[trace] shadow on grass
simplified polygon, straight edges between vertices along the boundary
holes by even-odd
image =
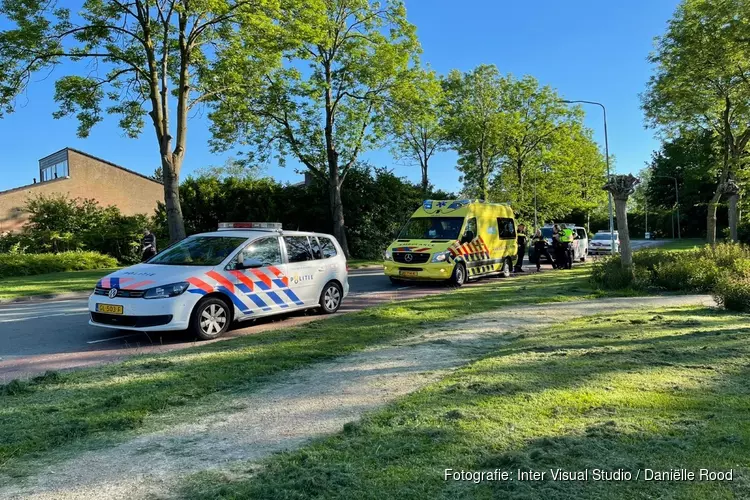
[[[223,474],[214,472],[196,474],[185,482],[179,494],[186,498],[563,498],[749,498],[750,474],[747,450],[750,443],[750,367],[750,344],[747,337],[747,317],[700,309],[691,309],[648,313],[631,313],[615,316],[625,322],[580,320],[563,327],[525,335],[487,357],[429,387],[343,428],[343,432],[330,438],[318,440],[300,450],[276,455],[258,467]],[[638,469],[735,471],[732,482],[646,481],[552,481],[550,469],[576,471],[599,469],[635,473]],[[498,469],[510,471],[515,481],[461,482],[443,480],[445,469],[477,471]],[[518,481],[517,469],[547,472],[543,481]]]
[[[13,474],[22,474],[28,461],[38,454],[94,435],[99,436],[142,427],[147,417],[172,409],[198,404],[203,397],[222,391],[248,391],[262,385],[281,373],[413,334],[420,329],[458,317],[511,305],[580,299],[601,295],[588,287],[588,269],[580,268],[567,273],[563,280],[554,273],[506,280],[415,300],[401,302],[283,330],[278,330],[187,349],[175,353],[137,357],[123,363],[97,368],[38,377],[29,381],[15,381],[0,387],[0,470]]]

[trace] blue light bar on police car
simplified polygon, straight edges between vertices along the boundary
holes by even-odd
[[[282,230],[282,224],[277,222],[220,222],[218,228],[220,230],[252,229],[263,229]]]

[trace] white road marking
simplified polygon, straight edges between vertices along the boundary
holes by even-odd
[[[358,277],[373,276],[383,276],[385,272],[381,271],[370,271],[372,272],[356,273],[357,274],[349,273],[348,276],[350,278]]]
[[[86,342],[89,344],[93,344],[115,340],[140,335],[140,333],[134,333],[132,334],[124,335],[116,337],[110,338],[91,341]]]
[[[69,316],[84,315],[88,315],[88,311],[84,312],[76,312],[60,313],[43,315],[33,316],[21,317],[6,319],[0,319],[0,323],[4,323],[24,321],[36,319],[42,319],[54,317]]]

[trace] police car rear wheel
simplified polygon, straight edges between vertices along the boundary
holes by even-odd
[[[230,322],[230,313],[227,304],[219,298],[212,297],[203,300],[196,306],[191,317],[190,330],[199,338],[203,340],[210,340],[218,337],[228,329]]]
[[[455,267],[450,281],[452,285],[459,287],[463,285],[466,281],[466,267],[461,263],[457,263]]]
[[[319,303],[322,311],[327,314],[333,314],[339,309],[342,299],[341,287],[336,282],[329,282],[322,291]]]

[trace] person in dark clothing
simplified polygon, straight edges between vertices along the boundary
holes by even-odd
[[[541,260],[542,256],[546,257],[551,264],[554,270],[556,268],[556,264],[549,252],[547,246],[547,244],[543,236],[541,229],[538,229],[535,234],[532,241],[533,246],[534,246],[537,271],[540,271],[541,265]]]
[[[141,261],[144,262],[155,256],[157,252],[156,247],[156,240],[155,236],[149,229],[145,229],[143,233],[142,246],[142,257]]]
[[[561,234],[559,225],[555,224],[553,227],[552,243],[552,247],[555,258],[555,269],[563,269],[565,260],[564,249],[562,244],[560,240]]]
[[[522,265],[526,250],[527,241],[527,237],[525,228],[525,224],[519,224],[517,231],[517,260],[515,265],[514,272],[524,272]]]

